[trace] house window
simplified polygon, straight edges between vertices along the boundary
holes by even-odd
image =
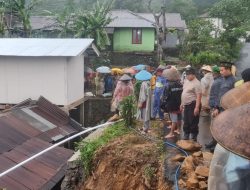
[[[142,29],[135,28],[137,29],[132,29],[132,44],[141,44],[142,42]]]

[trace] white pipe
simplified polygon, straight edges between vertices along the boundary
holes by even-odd
[[[61,141],[47,148],[40,152],[25,160],[10,168],[0,174],[0,178],[1,177],[14,170],[30,161],[47,152],[52,149],[53,149],[58,146],[62,144],[79,136],[90,131],[103,127],[109,125],[116,123],[117,122],[106,122],[106,123],[90,128],[87,129],[76,134]]]

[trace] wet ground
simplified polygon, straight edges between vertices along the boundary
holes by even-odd
[[[211,120],[209,116],[203,117],[205,116],[200,116],[199,127],[199,133],[197,138],[198,144],[199,142],[202,146],[204,150],[205,148],[205,144],[206,144],[211,141],[212,136],[210,130],[210,128]],[[176,135],[175,138],[169,138],[168,141],[172,143],[174,143],[178,140],[182,138],[182,135]],[[168,132],[171,130],[166,127],[164,127],[164,133],[166,134],[170,133]],[[182,133],[183,135],[183,132]]]
[[[210,117],[206,117],[200,116],[199,128],[199,132],[197,140],[202,146],[204,150],[205,144],[206,144],[211,141],[212,136],[210,131],[210,127],[211,121]]]

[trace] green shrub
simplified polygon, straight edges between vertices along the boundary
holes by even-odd
[[[125,124],[126,127],[130,127],[133,126],[133,125],[135,121],[136,108],[136,104],[135,97],[131,95],[132,96],[129,96],[125,97],[121,103],[121,115],[124,120]]]

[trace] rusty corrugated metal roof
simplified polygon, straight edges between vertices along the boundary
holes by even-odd
[[[73,153],[73,151],[60,147],[56,147],[56,148],[27,163],[19,168],[0,178],[0,187],[5,188],[9,190],[32,189],[49,189],[53,188],[63,176],[65,167],[67,161]],[[0,172],[2,172],[26,159],[46,148],[52,145],[37,138],[33,138],[20,145],[16,147],[10,151],[0,155]]]
[[[41,96],[38,101],[27,101],[19,106],[17,106],[0,116],[0,173],[12,167],[35,154],[51,146],[53,142],[59,141],[80,131],[82,126],[75,124],[72,126],[70,117],[58,107]],[[50,151],[31,161],[15,170],[0,178],[0,187],[5,187],[9,190],[24,189],[50,189],[61,180],[64,175],[64,170],[66,166],[66,162],[73,153],[73,151],[60,147],[58,147]]]
[[[25,105],[20,107],[18,106],[6,113],[1,117],[0,115],[0,127],[1,131],[5,131],[11,134],[10,141],[6,146],[4,142],[0,147],[0,152],[19,144],[32,137],[40,137],[44,140],[48,142],[53,142],[58,141],[66,137],[74,134],[81,130],[81,126],[72,126],[70,117],[57,106],[48,101],[44,97],[40,97],[34,105],[34,101],[30,101],[30,105],[26,103]],[[11,140],[12,136],[15,140]],[[1,137],[0,140],[1,143]]]

